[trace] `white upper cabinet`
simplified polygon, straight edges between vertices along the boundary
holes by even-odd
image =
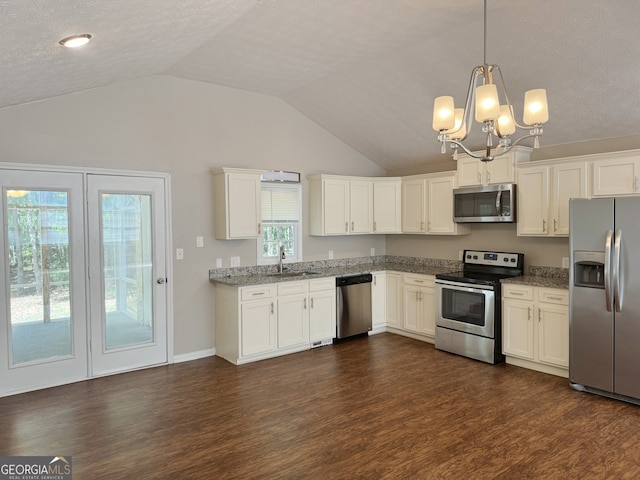
[[[211,170],[214,177],[214,184],[215,238],[220,239],[232,239],[255,238],[261,236],[261,177],[262,171],[244,169],[222,168]]]
[[[349,177],[344,177],[328,175],[312,175],[308,177],[309,183],[309,222],[311,235],[336,235],[367,234],[373,232],[373,179],[369,178]]]
[[[518,217],[517,230],[519,236],[569,236],[569,199],[574,198],[588,198],[588,170],[586,161],[554,161],[552,162],[535,162],[521,166],[518,170]]]
[[[526,147],[515,146],[508,154],[496,158],[490,162],[484,162],[480,160],[469,156],[463,153],[458,155],[457,166],[457,183],[459,187],[470,186],[476,186],[503,183],[514,183],[516,180],[515,168],[517,164],[528,161],[530,157],[531,149]]]
[[[469,225],[458,224],[453,221],[453,190],[455,186],[455,172],[443,172],[441,173],[403,177],[402,182],[402,233],[414,233],[452,235],[468,234],[471,230]]]
[[[639,179],[640,173],[640,151],[601,155],[593,160],[593,174],[592,193],[593,197],[604,196],[633,195],[640,193]]]
[[[402,182],[400,178],[388,178],[375,178],[373,181],[373,232],[382,234],[393,233],[401,233],[402,229],[402,218],[401,214],[402,208]]]

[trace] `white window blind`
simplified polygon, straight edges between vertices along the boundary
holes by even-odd
[[[300,222],[300,213],[299,200],[300,198],[298,185],[281,185],[283,184],[268,185],[262,184],[262,222]]]

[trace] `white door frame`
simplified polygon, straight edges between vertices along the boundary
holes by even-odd
[[[47,173],[52,172],[83,174],[83,186],[85,197],[83,201],[84,223],[85,227],[84,238],[85,256],[89,245],[88,228],[88,213],[86,193],[87,179],[88,174],[121,176],[128,177],[144,177],[159,178],[164,180],[164,188],[165,234],[164,242],[166,246],[165,257],[165,268],[167,281],[166,286],[167,353],[167,364],[173,364],[174,359],[173,271],[172,242],[171,177],[169,173],[160,172],[90,168],[36,164],[6,163],[0,162],[0,169],[39,172]],[[92,378],[89,374],[91,365],[87,364],[87,376],[71,380],[60,380],[52,379],[45,385],[32,385],[19,390],[8,392],[0,389],[0,397],[43,388],[47,388],[72,382]],[[90,313],[89,306],[89,283],[88,269],[85,265],[86,305],[86,320],[88,326]],[[90,339],[90,334],[87,327],[86,345],[88,346]]]

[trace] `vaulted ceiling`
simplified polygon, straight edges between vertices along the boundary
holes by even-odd
[[[433,99],[438,95],[453,94],[457,107],[463,104],[472,68],[483,61],[483,0],[155,0],[146,3],[123,0],[0,0],[0,108],[142,77],[161,74],[229,86],[277,96],[386,169],[391,170],[443,159],[431,123]],[[546,87],[550,108],[550,120],[544,127],[543,145],[556,145],[587,140],[638,135],[640,124],[640,3],[636,0],[488,0],[487,62],[500,64],[516,111],[521,113],[524,90]],[[56,43],[60,38],[76,33],[91,33],[95,38],[84,49],[64,49]],[[482,138],[478,134],[469,139],[473,148],[482,146]]]

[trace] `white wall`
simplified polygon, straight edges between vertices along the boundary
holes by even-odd
[[[0,110],[0,162],[12,162],[169,172],[172,178],[173,248],[184,248],[185,259],[174,263],[174,279],[175,354],[183,354],[210,349],[214,346],[214,291],[208,280],[208,270],[214,267],[216,257],[224,258],[224,266],[229,266],[229,256],[240,255],[242,265],[254,265],[257,261],[255,240],[219,241],[214,239],[212,175],[208,171],[214,166],[226,166],[297,171],[304,175],[321,172],[369,176],[384,175],[383,170],[277,98],[209,84],[162,76],[156,76]],[[312,237],[305,235],[303,241],[304,260],[325,259],[330,248],[337,258],[369,255],[372,246],[378,254],[384,254],[385,240],[383,236],[332,237]],[[199,235],[205,236],[205,248],[195,248],[195,238]],[[306,180],[303,186],[304,207],[306,212]]]

